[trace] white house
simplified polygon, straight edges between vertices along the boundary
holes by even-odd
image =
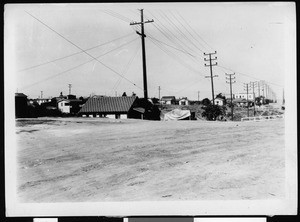
[[[235,93],[237,94],[233,94],[233,98],[236,99],[247,99],[247,93]],[[253,93],[248,93],[248,100],[253,100],[254,98],[254,97]]]
[[[214,102],[215,100],[215,105],[223,106],[225,103],[224,99],[218,97],[216,98],[215,98]]]
[[[190,101],[186,98],[188,97],[184,97],[180,99],[179,100],[179,105],[190,105]]]
[[[175,104],[176,103],[176,99],[175,96],[164,96],[160,99],[160,103],[163,104],[169,104],[167,105]]]
[[[70,113],[70,107],[71,109],[70,102],[68,99],[63,99],[59,101],[58,101],[57,105],[59,110],[63,113]]]

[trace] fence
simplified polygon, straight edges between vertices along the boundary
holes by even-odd
[[[247,117],[241,118],[241,121],[259,121],[270,120],[283,119],[284,117],[285,116],[281,114],[279,115],[263,116],[261,116]]]

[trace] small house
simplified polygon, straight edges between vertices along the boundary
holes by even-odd
[[[179,100],[179,105],[186,106],[186,105],[190,105],[190,101],[186,98],[188,97],[184,97],[180,99]]]
[[[249,94],[245,93],[235,93],[237,94],[233,94],[233,98],[236,99],[247,99],[248,97],[248,100],[253,100],[254,98],[254,94],[252,93],[247,93]]]
[[[78,99],[62,99],[57,102],[57,107],[62,113],[73,114],[77,114],[81,107],[82,107],[83,101]]]
[[[176,103],[176,99],[175,96],[163,96],[162,98],[161,96],[160,103],[163,104],[170,105],[174,105]]]
[[[221,106],[225,105],[225,100],[221,98],[217,97],[218,98],[215,98],[214,102],[215,100],[215,105],[217,105]]]
[[[78,113],[83,117],[104,117],[116,119],[123,119],[132,118],[143,119],[145,112],[145,108],[139,106],[139,100],[137,96],[123,96],[119,97],[91,97],[83,106]]]

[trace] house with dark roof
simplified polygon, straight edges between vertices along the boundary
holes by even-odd
[[[162,98],[161,96],[160,103],[163,104],[169,104],[167,105],[175,104],[176,103],[176,99],[175,96],[163,96]]]
[[[123,119],[132,118],[143,119],[146,111],[146,108],[142,106],[141,101],[137,96],[123,96],[121,97],[92,97],[83,105],[78,114],[83,117],[105,117],[117,119]]]

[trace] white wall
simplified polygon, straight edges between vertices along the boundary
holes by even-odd
[[[65,104],[70,102],[67,101],[63,101],[58,103],[58,108],[61,112],[66,113],[70,113],[70,105],[65,105]]]
[[[247,99],[247,93],[236,93],[238,94],[234,94],[234,98],[236,99],[240,98],[243,99]],[[248,93],[248,98],[249,100],[253,100],[253,94],[252,93]]]

